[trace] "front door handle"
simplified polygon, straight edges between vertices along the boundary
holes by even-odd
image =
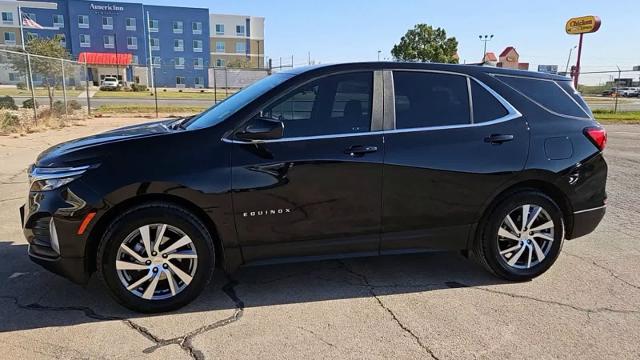
[[[345,150],[345,153],[353,157],[360,157],[364,156],[365,155],[363,154],[376,152],[379,149],[375,146],[353,146]]]
[[[488,143],[495,144],[500,144],[514,140],[514,135],[508,134],[493,134],[490,136],[485,138],[484,141]]]

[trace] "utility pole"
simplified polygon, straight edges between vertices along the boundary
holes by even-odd
[[[30,54],[27,53],[26,48],[24,30],[23,22],[24,22],[22,11],[20,4],[18,4],[18,11],[21,36],[22,50],[26,54],[27,64],[27,75],[28,79],[25,79],[25,84],[30,87],[31,93],[31,97],[33,106],[34,118],[34,122],[37,126],[37,108],[35,96],[35,91],[33,82],[32,69]]]
[[[377,53],[377,61],[379,62],[380,60],[381,50],[378,50]]]
[[[618,105],[618,100],[619,96],[620,96],[618,83],[619,83],[621,76],[621,70],[619,66],[617,64],[616,66],[618,70],[618,82],[615,82],[614,80],[615,89],[616,87],[615,98],[614,113],[617,113]]]
[[[156,92],[155,81],[155,75],[152,51],[150,24],[151,19],[150,18],[149,11],[146,12],[147,17],[146,22],[146,26],[148,38],[149,54],[150,74],[151,86],[154,90],[154,94]],[[157,105],[156,107],[156,113],[157,111]]]
[[[569,70],[569,66],[572,54],[572,51],[577,48],[577,45],[576,45],[571,48],[570,49],[568,58],[565,70],[565,74],[567,74]]]
[[[492,40],[494,36],[493,34],[489,35],[485,34],[486,35],[479,35],[479,37],[480,41],[484,42],[484,47],[482,57],[482,62],[484,62],[486,53],[487,46],[487,42],[491,41]]]

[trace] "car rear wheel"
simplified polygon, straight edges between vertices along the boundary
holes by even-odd
[[[561,210],[551,198],[542,193],[535,191],[526,191],[513,194],[504,200],[495,207],[489,216],[479,239],[477,239],[474,252],[480,263],[493,273],[502,278],[513,281],[525,281],[541,275],[551,267],[557,258],[561,250],[564,237],[564,224]]]
[[[135,311],[152,313],[173,310],[183,306],[196,298],[211,279],[214,266],[214,246],[210,235],[199,219],[185,209],[166,203],[152,203],[139,206],[127,211],[113,221],[107,229],[100,244],[97,261],[98,274],[118,302]]]

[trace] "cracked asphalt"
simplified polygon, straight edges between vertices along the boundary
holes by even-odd
[[[608,215],[594,234],[566,243],[556,265],[542,277],[526,283],[503,283],[456,253],[421,254],[244,268],[233,274],[216,273],[212,284],[194,303],[177,312],[145,317],[117,306],[94,278],[86,287],[77,286],[38,267],[27,259],[17,211],[27,193],[25,168],[44,149],[59,142],[142,120],[93,119],[81,126],[18,137],[0,136],[0,349],[2,358],[127,358],[211,359],[216,358],[403,358],[464,359],[481,358],[602,359],[640,359],[640,125],[610,125],[606,157],[610,166]]]

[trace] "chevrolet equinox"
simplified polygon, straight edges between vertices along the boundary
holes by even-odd
[[[215,268],[232,271],[242,265],[349,256],[363,256],[428,251],[459,251],[473,258],[495,275],[511,281],[524,281],[545,273],[558,257],[564,241],[592,233],[605,214],[607,166],[602,154],[607,136],[567,77],[490,67],[415,63],[355,63],[294,69],[267,76],[198,115],[127,127],[57,145],[43,152],[29,169],[30,188],[27,203],[20,211],[31,260],[75,282],[85,283],[94,271],[117,301],[127,307],[140,312],[161,312],[178,308],[192,301],[210,281]]]

